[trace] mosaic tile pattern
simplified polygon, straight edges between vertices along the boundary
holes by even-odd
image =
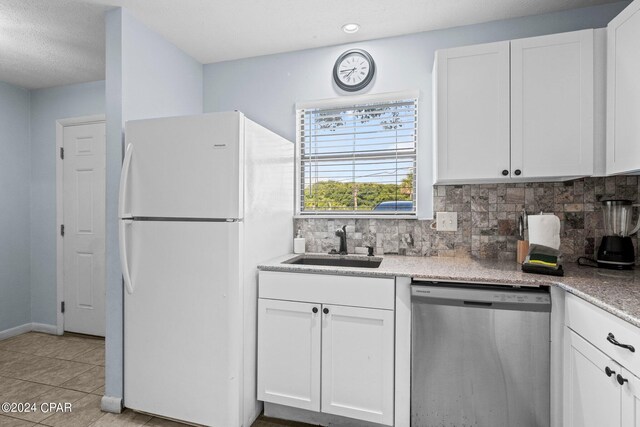
[[[326,252],[339,246],[339,239],[334,235],[338,226],[347,225],[349,253],[366,252],[365,246],[376,247],[376,254],[395,254],[415,256],[468,256],[506,260],[515,260],[517,233],[517,218],[524,208],[530,214],[542,212],[557,214],[561,221],[561,248],[566,260],[572,261],[581,256],[594,256],[604,231],[599,200],[610,198],[621,198],[640,202],[640,184],[637,176],[619,176],[602,178],[587,178],[564,182],[434,186],[434,211],[458,212],[458,232],[438,232],[430,228],[432,221],[387,219],[295,219],[294,230],[301,228],[306,241],[307,252]],[[632,239],[637,249],[637,235]]]

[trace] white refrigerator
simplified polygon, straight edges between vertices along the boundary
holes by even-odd
[[[119,194],[119,241],[124,283],[124,405],[134,410],[192,423],[218,427],[249,427],[263,408],[256,396],[257,263],[291,252],[294,185],[294,144],[251,121],[238,111],[190,116],[132,121],[126,123],[125,152]]]

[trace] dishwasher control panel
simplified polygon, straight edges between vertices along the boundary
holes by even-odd
[[[536,311],[550,311],[551,299],[548,288],[519,288],[500,285],[465,284],[440,282],[436,284],[425,282],[413,282],[411,288],[412,299],[420,299],[424,302],[466,306],[482,306],[500,309],[518,309],[522,310],[532,309]]]

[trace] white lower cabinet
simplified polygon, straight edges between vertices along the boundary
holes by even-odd
[[[627,380],[622,387],[622,425],[626,427],[640,427],[640,379],[634,375],[623,369],[622,374],[623,378]]]
[[[394,386],[394,312],[390,310],[285,301],[260,298],[258,318],[258,399],[267,402],[336,415],[387,425],[393,425]]]
[[[369,309],[356,307],[323,305],[322,338],[322,412],[388,425],[393,425],[394,353],[394,312],[389,310]]]
[[[621,426],[621,390],[615,376],[620,373],[621,367],[607,356],[574,332],[566,327],[565,344],[565,374],[564,427],[586,427]],[[606,374],[608,368],[611,375]]]
[[[572,295],[567,295],[565,309],[564,383],[563,427],[640,427],[640,379],[634,374],[638,366],[637,354],[640,337],[639,329]]]
[[[321,328],[320,305],[307,303],[264,299],[258,299],[258,399],[293,407],[316,411],[320,411],[320,346]]]
[[[258,305],[258,399],[267,402],[386,425],[394,425],[394,365],[395,343],[394,310],[358,307],[337,304],[296,302],[260,297]],[[261,296],[270,292],[265,286]],[[380,286],[387,286],[384,281]]]

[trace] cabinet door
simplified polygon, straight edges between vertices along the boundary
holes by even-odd
[[[621,386],[622,392],[622,423],[623,427],[640,427],[640,379],[626,370],[624,368],[621,373],[622,377],[628,381]]]
[[[322,412],[388,425],[393,425],[394,373],[394,312],[389,310],[368,309],[343,306],[323,305],[322,342]]]
[[[621,427],[621,397],[620,388],[614,376],[622,370],[619,366],[605,355],[567,327],[565,331],[564,411],[564,427]],[[608,376],[605,371],[606,367],[615,372]]]
[[[257,387],[259,400],[315,411],[320,411],[320,351],[321,329],[320,304],[315,304],[263,299],[258,300],[258,372]]]
[[[637,44],[640,39],[640,2],[636,0],[632,3],[610,22],[607,29],[607,174],[630,172],[640,170],[640,117],[640,86],[637,81],[640,74],[640,51]]]
[[[593,120],[594,110],[593,97],[594,91],[593,30],[581,31],[515,40],[511,40],[511,176],[522,178],[562,177],[591,175],[593,171]]]
[[[509,78],[509,41],[449,49],[436,52],[434,83],[435,114],[434,125],[436,165],[435,183],[503,179],[507,177],[510,169],[509,148],[510,143],[509,126],[510,85]],[[507,175],[503,177],[502,171],[507,171]]]

